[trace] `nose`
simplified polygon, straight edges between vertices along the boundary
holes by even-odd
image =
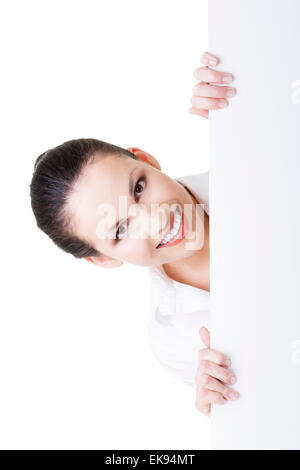
[[[170,222],[170,208],[168,204],[158,205],[154,204],[149,207],[144,206],[139,208],[133,218],[131,225],[131,234],[135,236],[139,235],[143,238],[149,238],[154,239],[160,241],[168,226]]]

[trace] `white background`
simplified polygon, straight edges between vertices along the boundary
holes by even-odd
[[[59,249],[36,226],[30,205],[29,188],[35,159],[45,150],[72,138],[93,137],[126,148],[130,146],[138,147],[154,155],[167,175],[175,177],[196,173],[208,168],[208,120],[188,113],[193,86],[197,83],[193,76],[194,69],[201,66],[200,57],[207,49],[207,1],[115,1],[12,1],[1,2],[0,20],[1,62],[0,112],[1,116],[1,254],[0,395],[0,446],[5,449],[204,449],[210,446],[210,420],[195,409],[195,390],[168,375],[152,354],[147,337],[147,326],[150,309],[150,286],[147,269],[133,265],[107,270],[75,258]]]

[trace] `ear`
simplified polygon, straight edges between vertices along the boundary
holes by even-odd
[[[138,148],[134,147],[130,147],[126,149],[135,154],[137,158],[138,158],[142,161],[149,164],[157,169],[161,171],[161,168],[159,162],[150,154]]]
[[[103,256],[105,255],[100,255],[98,256],[86,257],[85,259],[90,262],[96,265],[106,268],[115,268],[120,267],[123,263],[123,261],[120,261],[113,258],[107,257]]]

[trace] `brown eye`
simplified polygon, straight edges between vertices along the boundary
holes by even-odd
[[[135,189],[135,194],[136,192],[139,198],[144,189],[145,183],[145,178],[143,177],[141,177],[136,184]]]
[[[123,239],[120,237],[125,234],[127,230],[127,226],[126,221],[120,224],[116,233],[116,239],[118,240]],[[125,227],[125,229],[122,229],[122,227]]]

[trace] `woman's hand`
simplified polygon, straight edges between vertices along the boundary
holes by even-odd
[[[201,58],[202,63],[206,64],[206,66],[195,69],[194,73],[194,77],[201,80],[193,89],[194,94],[191,99],[192,106],[189,110],[190,113],[197,114],[209,119],[209,109],[220,109],[227,106],[229,103],[226,97],[231,97],[236,93],[235,89],[228,86],[211,85],[211,83],[231,83],[234,77],[229,73],[217,71],[210,68],[207,66],[214,66],[218,65],[219,61],[217,57],[205,51]]]
[[[226,385],[236,383],[236,378],[232,372],[228,370],[228,368],[232,362],[225,355],[210,348],[210,334],[206,327],[202,326],[199,331],[203,343],[208,347],[199,351],[198,360],[198,367],[195,378],[196,387],[196,398],[195,405],[198,410],[209,416],[211,411],[211,403],[227,403],[229,398],[233,400],[239,397],[239,393]]]

